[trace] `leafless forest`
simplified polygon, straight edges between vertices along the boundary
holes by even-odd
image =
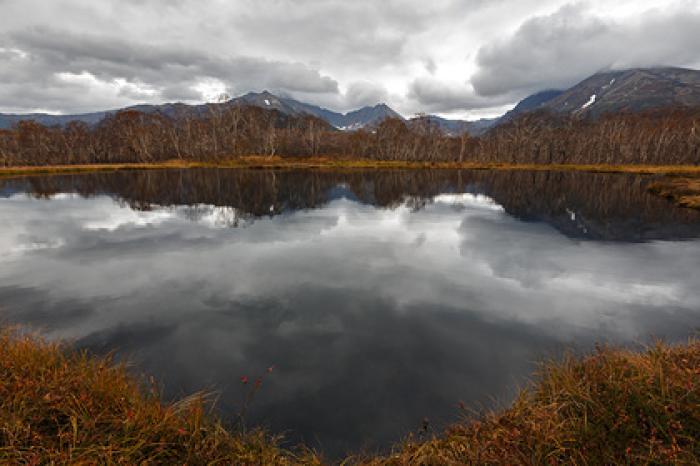
[[[244,155],[327,156],[404,161],[603,164],[696,164],[700,159],[700,108],[675,108],[636,113],[609,114],[595,120],[544,113],[531,113],[499,126],[480,137],[446,135],[426,117],[419,117],[406,122],[396,119],[385,120],[374,129],[349,132],[336,130],[322,120],[311,116],[293,117],[275,111],[252,107],[230,107],[212,106],[206,114],[169,117],[132,111],[123,111],[110,116],[94,127],[76,121],[64,127],[45,127],[31,121],[22,122],[13,129],[0,131],[0,166],[102,163],[155,162],[177,159],[191,161],[215,161]]]

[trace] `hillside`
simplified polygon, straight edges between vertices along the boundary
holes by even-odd
[[[547,102],[544,106],[556,112],[574,113],[589,116],[596,116],[606,113],[624,111],[637,112],[655,108],[675,106],[700,106],[700,71],[676,68],[655,68],[653,69],[634,69],[601,73],[592,76]]]
[[[204,114],[207,109],[207,105],[190,105],[179,103],[165,103],[167,104],[156,105],[144,104],[118,109],[80,114],[58,115],[41,113],[27,114],[0,114],[0,129],[8,129],[20,122],[32,120],[47,127],[58,126],[64,126],[71,122],[77,121],[85,123],[91,126],[97,125],[105,118],[124,110],[133,110],[148,114],[160,114],[172,118],[183,115],[200,116]]]
[[[680,68],[636,68],[626,70],[602,72],[595,74],[566,90],[548,90],[531,95],[521,101],[501,118],[498,123],[504,123],[521,114],[540,109],[547,109],[559,114],[567,114],[594,118],[606,113],[623,112],[638,112],[658,108],[679,106],[684,107],[700,106],[700,71]]]
[[[519,102],[516,106],[501,117],[498,121],[498,123],[503,123],[511,120],[517,116],[527,112],[533,111],[541,108],[551,100],[561,95],[563,91],[557,90],[547,90],[529,96]]]
[[[97,124],[106,117],[116,113],[121,110],[134,110],[149,114],[159,114],[172,118],[185,116],[198,117],[208,114],[210,107],[217,108],[225,108],[233,105],[256,106],[264,109],[275,110],[286,116],[292,116],[311,115],[320,118],[336,128],[344,130],[352,130],[375,126],[387,118],[404,118],[384,103],[365,107],[344,114],[292,99],[277,96],[267,91],[258,93],[250,93],[232,99],[227,102],[214,104],[189,105],[181,103],[169,103],[158,105],[143,104],[114,110],[71,115],[31,114],[0,114],[0,129],[7,129],[24,120],[33,120],[45,126],[64,126],[72,121],[80,121],[92,126]]]
[[[465,132],[469,133],[473,137],[477,137],[483,134],[499,120],[498,118],[484,118],[477,120],[470,121],[454,119],[448,119],[433,115],[428,115],[427,117],[431,123],[435,125],[443,131],[446,135],[453,136],[457,136]]]

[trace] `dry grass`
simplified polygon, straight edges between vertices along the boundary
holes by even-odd
[[[647,187],[651,192],[658,195],[669,199],[679,206],[691,208],[700,209],[700,178],[669,178],[652,183]]]
[[[350,457],[344,464],[384,465],[503,464],[700,464],[700,341],[677,346],[659,344],[641,353],[603,348],[588,357],[547,364],[531,388],[522,392],[509,409],[451,427],[440,436],[421,441],[409,438],[384,457]],[[226,429],[207,412],[202,397],[193,397],[175,404],[164,404],[153,391],[147,390],[128,375],[123,366],[29,336],[5,330],[0,335],[0,462],[4,464],[321,464],[320,456],[302,448],[295,454],[280,448],[275,439],[261,431],[235,433]]]
[[[571,465],[606,464],[700,464],[700,341],[692,341],[686,345],[672,347],[659,344],[642,353],[619,350],[602,349],[582,360],[570,359],[546,365],[537,383],[530,390],[524,391],[506,412],[491,414],[478,421],[452,427],[441,437],[418,443],[409,439],[388,457],[357,460],[364,465],[523,464],[567,464]]]
[[[246,156],[216,161],[204,162],[194,162],[179,160],[149,163],[97,164],[0,167],[0,177],[55,174],[82,173],[103,171],[161,169],[211,168],[284,169],[428,169],[517,170],[540,171],[578,171],[608,173],[669,174],[700,174],[700,166],[690,165],[623,165],[547,164],[519,164],[497,163],[402,161],[389,161],[317,156],[319,157],[287,157]]]
[[[278,464],[319,463],[318,459],[308,450],[296,455],[277,447],[276,440],[261,431],[237,433],[227,430],[206,411],[203,396],[195,396],[174,404],[164,404],[153,390],[147,390],[125,371],[123,366],[114,364],[109,359],[92,357],[40,339],[5,330],[0,335],[0,464]]]

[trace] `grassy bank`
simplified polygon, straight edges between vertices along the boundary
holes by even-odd
[[[547,365],[533,388],[522,392],[510,408],[503,412],[490,414],[478,421],[454,426],[439,437],[423,442],[407,441],[390,456],[364,460],[367,465],[445,464],[700,464],[700,342],[692,341],[686,345],[673,347],[658,345],[642,353],[619,350],[602,349],[582,360],[568,359],[563,362]]]
[[[676,177],[678,178],[666,178],[652,183],[647,187],[650,191],[658,195],[669,199],[679,206],[689,208],[700,209],[700,178]]]
[[[570,359],[544,366],[536,384],[522,393],[508,410],[454,426],[435,438],[419,441],[407,439],[386,457],[348,457],[346,464],[389,465],[430,464],[697,464],[700,460],[700,341],[677,346],[658,345],[641,353],[604,348],[581,360]],[[232,432],[207,413],[202,397],[195,397],[173,404],[164,403],[153,390],[146,389],[126,372],[123,366],[32,337],[6,331],[0,333],[0,462],[16,464],[79,463],[278,464],[319,464],[320,457],[303,448],[293,453],[279,447],[276,439],[261,431]]]
[[[700,174],[700,166],[690,165],[652,165],[560,164],[523,164],[456,162],[400,161],[391,161],[329,157],[303,157],[305,158],[246,156],[212,162],[192,162],[180,160],[174,160],[162,162],[131,164],[91,164],[32,166],[20,166],[0,167],[0,176],[12,176],[79,173],[103,171],[163,169],[204,168],[288,169],[428,169],[517,170],[540,171],[580,171],[606,173],[667,174]]]
[[[276,439],[261,431],[238,433],[227,430],[208,413],[202,396],[195,396],[173,404],[162,403],[155,390],[147,389],[127,373],[124,366],[114,364],[108,359],[92,357],[37,338],[4,331],[0,336],[0,464],[275,464],[318,463],[317,458],[310,452],[294,454],[279,447]]]

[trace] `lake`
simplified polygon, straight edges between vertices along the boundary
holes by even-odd
[[[700,212],[675,207],[645,191],[649,176],[560,172],[424,170],[352,171],[195,170],[119,172],[0,180],[0,319],[42,329],[49,338],[67,338],[80,347],[130,360],[136,373],[154,374],[172,399],[203,389],[217,393],[219,414],[233,421],[256,377],[265,377],[246,413],[246,422],[285,434],[291,443],[303,441],[336,457],[350,451],[384,449],[408,433],[435,430],[460,419],[459,402],[478,410],[506,406],[543,360],[591,350],[598,342],[634,347],[661,338],[671,342],[685,340],[700,328]]]

